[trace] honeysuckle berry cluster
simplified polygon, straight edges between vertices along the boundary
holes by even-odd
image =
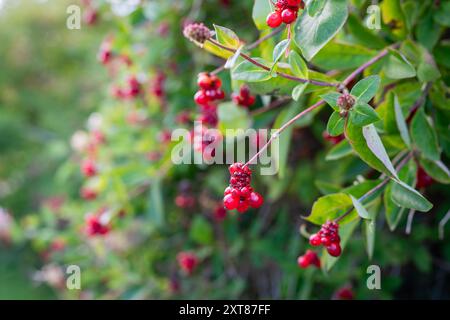
[[[304,9],[304,4],[303,0],[277,0],[275,4],[275,11],[271,12],[268,16],[266,21],[268,26],[272,28],[277,28],[283,23],[288,25],[296,21],[298,16],[298,12],[300,9]]]
[[[199,261],[197,257],[194,253],[190,252],[179,252],[177,256],[177,261],[179,266],[182,271],[188,275],[191,275],[197,266],[199,262]]]
[[[199,74],[198,77],[197,84],[199,88],[194,97],[195,101],[199,107],[201,114],[198,119],[203,125],[214,127],[217,125],[218,118],[217,115],[217,107],[215,103],[216,102],[225,98],[225,92],[221,89],[222,83],[221,79],[215,75],[211,75],[205,72]]]
[[[312,250],[307,250],[305,254],[299,257],[298,258],[297,262],[299,267],[305,269],[312,265],[318,268],[320,268],[321,264],[320,260],[316,252]]]
[[[262,195],[254,191],[250,184],[251,184],[251,178],[252,172],[250,168],[240,163],[234,163],[229,168],[230,176],[230,185],[225,189],[223,201],[224,208],[228,210],[236,210],[241,213],[246,212],[250,207],[256,209],[262,206],[264,200]]]
[[[232,99],[235,104],[240,106],[247,107],[247,108],[253,105],[254,104],[256,99],[255,96],[251,95],[249,87],[247,85],[243,85],[240,89],[239,94],[233,93],[232,95]]]
[[[339,224],[333,221],[327,221],[316,234],[311,235],[309,241],[312,246],[318,246],[323,245],[331,256],[336,257],[340,256],[342,251],[340,243],[340,239],[338,229],[339,231]]]

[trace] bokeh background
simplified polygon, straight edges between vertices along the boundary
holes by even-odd
[[[326,122],[306,118],[293,132],[288,172],[284,178],[256,177],[255,183],[267,196],[268,204],[258,211],[224,217],[219,209],[221,194],[228,178],[226,166],[171,166],[167,131],[187,124],[196,108],[192,100],[197,73],[220,66],[221,60],[201,51],[183,38],[181,30],[185,21],[203,21],[210,26],[214,23],[234,28],[248,43],[259,37],[251,18],[253,2],[232,0],[143,1],[130,13],[105,1],[95,1],[97,17],[89,16],[87,2],[69,1],[0,0],[0,299],[65,299],[254,298],[289,299],[331,299],[341,288],[351,288],[353,296],[360,299],[429,298],[450,299],[450,237],[438,239],[438,224],[449,209],[448,186],[435,184],[425,192],[435,205],[432,212],[415,218],[412,235],[405,235],[406,215],[395,232],[390,232],[383,220],[379,221],[375,253],[371,263],[366,256],[363,234],[355,234],[344,255],[329,274],[297,268],[296,259],[305,250],[307,242],[300,234],[300,216],[308,213],[314,200],[324,191],[347,185],[368,168],[355,157],[329,163],[323,159],[329,143],[321,138]],[[84,232],[86,214],[102,211],[110,213],[112,229],[105,237],[90,237]],[[142,84],[145,98],[122,102],[112,97],[111,92],[127,83],[130,76],[136,76]],[[92,141],[100,145],[93,151],[101,162],[100,175],[86,180],[79,170],[85,156],[80,149],[93,147]],[[382,290],[371,291],[366,288],[366,267],[373,263],[383,267]],[[78,264],[82,271],[82,290],[65,290],[65,266]],[[177,254],[184,251],[194,252],[200,263],[190,277],[178,269]],[[70,30],[66,28],[67,6],[75,3],[82,8],[82,29]],[[116,58],[113,66],[104,67],[97,56],[110,42]],[[448,36],[446,42],[437,45],[439,64],[446,67],[444,78],[448,82]],[[255,117],[256,126],[265,127],[273,121],[278,110]],[[229,75],[222,78],[227,93],[231,92]],[[79,192],[83,189],[95,192],[93,198]],[[353,1],[359,7],[365,1]]]

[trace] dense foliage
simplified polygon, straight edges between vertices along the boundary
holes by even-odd
[[[22,247],[29,244],[41,256],[42,268],[33,277],[50,285],[61,298],[272,298],[276,299],[341,298],[448,298],[450,243],[443,233],[448,209],[449,158],[449,33],[450,1],[382,0],[373,15],[368,15],[369,0],[250,1],[218,0],[160,1],[128,1],[129,6],[115,6],[106,1],[82,1],[84,18],[82,30],[53,30],[63,41],[65,32],[84,35],[63,45],[69,52],[83,41],[89,53],[77,50],[82,57],[65,57],[63,49],[50,57],[22,57],[11,50],[10,60],[1,59],[0,92],[2,111],[0,139],[2,184],[20,186],[0,197],[3,206],[15,218],[3,235],[5,247]],[[245,163],[249,156],[229,169],[226,164],[174,164],[171,157],[178,141],[171,141],[171,131],[182,127],[192,131],[195,120],[218,130],[204,135],[194,151],[197,155],[212,142],[221,141],[226,129],[274,129],[271,135],[247,142],[263,149],[276,143],[280,149],[271,156],[279,171],[274,175],[260,175],[259,165]],[[68,290],[65,286],[65,266],[81,267],[81,290]],[[369,290],[365,282],[369,265],[379,265],[382,271],[382,290]],[[38,46],[46,25],[27,25],[26,30],[33,33],[22,46]],[[28,181],[30,167],[55,174],[51,178],[46,174],[42,189]],[[66,142],[43,137],[31,130],[36,126],[56,131]],[[95,52],[88,50],[93,33],[105,35]],[[84,127],[74,128],[87,110],[94,100],[96,104]],[[46,199],[38,209],[32,201],[34,194]],[[376,21],[380,12],[380,28],[367,28]],[[104,74],[104,82],[94,81],[99,72]],[[1,35],[1,39],[15,40],[14,35]],[[2,210],[0,218],[6,221],[9,214]],[[65,148],[70,145],[74,151],[67,155]],[[98,83],[94,90],[89,88],[89,82]],[[61,107],[55,100],[69,102]],[[90,66],[96,57],[98,66]],[[241,135],[235,140],[245,143]]]

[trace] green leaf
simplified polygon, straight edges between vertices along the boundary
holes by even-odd
[[[411,140],[409,134],[408,129],[403,113],[402,109],[400,105],[399,100],[397,95],[394,95],[394,110],[397,127],[399,131],[403,141],[410,149],[411,145]]]
[[[242,62],[233,69],[231,75],[234,80],[239,80],[249,82],[258,82],[265,81],[271,78],[270,72],[263,69],[246,60]],[[264,60],[259,58],[255,58],[255,60],[263,64],[267,64]]]
[[[225,46],[233,49],[237,49],[241,46],[240,41],[237,35],[231,30],[222,26],[214,25],[214,28],[216,32],[216,41]]]
[[[347,140],[343,140],[336,145],[331,148],[326,155],[325,160],[330,161],[337,160],[352,154],[352,148],[348,142]]]
[[[450,171],[442,161],[435,161],[424,158],[420,158],[420,164],[427,174],[435,180],[441,183],[445,184],[449,184],[450,182]]]
[[[316,1],[311,1],[306,7],[306,9],[309,15],[312,17],[316,16],[323,8],[326,2],[326,0],[314,0]]]
[[[389,159],[379,136],[373,124],[362,128],[348,123],[345,129],[345,134],[354,151],[358,154],[360,158],[370,166],[375,169],[390,176],[396,177],[397,175]]]
[[[219,129],[224,135],[227,129],[241,129],[245,130],[249,128],[251,124],[251,120],[246,110],[237,106],[231,102],[220,103],[217,110],[219,122],[218,125]]]
[[[265,0],[255,0],[252,13],[252,17],[255,24],[258,30],[262,30],[269,29],[266,22],[267,17],[272,11],[272,9],[269,1]]]
[[[343,252],[351,236],[359,223],[359,219],[357,219],[347,224],[340,227],[339,232],[341,240],[340,244]],[[340,258],[341,257],[333,257],[329,255],[326,251],[326,249],[323,250],[323,251],[321,263],[325,271],[330,271],[331,269]]]
[[[306,220],[317,225],[321,225],[328,220],[332,220],[337,218],[342,215],[353,206],[350,196],[344,193],[338,193],[334,194],[330,194],[319,198],[313,205],[311,214],[306,218]],[[355,214],[350,214],[340,222],[341,225],[353,220],[358,216]]]
[[[347,25],[349,29],[349,31],[353,36],[357,42],[365,47],[375,49],[382,49],[387,45],[383,38],[378,36],[371,30],[367,28],[367,27],[360,18],[354,14],[351,14],[348,19]]]
[[[199,244],[204,245],[208,245],[212,243],[214,238],[213,230],[212,227],[208,221],[206,220],[201,216],[196,216],[193,221],[191,226],[189,235],[191,239]]]
[[[375,245],[376,229],[376,220],[374,219],[372,220],[365,220],[364,223],[364,227],[366,243],[366,250],[370,261],[373,257],[373,254]]]
[[[367,180],[350,186],[340,191],[344,193],[351,195],[356,198],[360,198],[363,196],[372,189],[378,185],[382,182],[380,179],[376,179],[378,180]],[[367,198],[365,202],[369,203],[378,196],[379,196],[380,193],[376,192],[372,196]]]
[[[320,96],[321,98],[327,102],[327,104],[331,106],[335,111],[339,112],[340,110],[339,106],[337,105],[337,101],[340,96],[340,94],[336,92],[330,92]]]
[[[359,201],[359,200],[354,197],[350,195],[354,207],[359,216],[360,217],[364,219],[371,219],[371,217],[370,215],[364,207]]]
[[[430,160],[439,161],[440,159],[440,151],[439,147],[436,133],[434,127],[431,122],[426,116],[423,108],[420,108],[416,113],[412,121],[411,126],[411,136],[413,140],[415,145],[424,157]]]
[[[392,185],[391,198],[394,203],[398,206],[403,208],[412,209],[419,211],[426,212],[432,208],[432,204],[428,200],[424,198],[421,194],[411,187],[416,184],[416,176],[417,168],[416,164],[414,160],[410,160],[407,165],[402,168],[399,173],[399,179],[393,179],[394,184]]]
[[[360,127],[366,126],[380,120],[380,119],[377,113],[371,106],[366,103],[357,103],[350,111],[350,116],[349,118],[352,123],[357,126],[362,126]]]
[[[286,39],[284,40],[283,40],[276,45],[273,51],[273,62],[270,73],[271,72],[272,73],[277,64],[283,56],[290,45],[290,40]]]
[[[326,0],[325,3],[319,13],[312,17],[308,14],[306,9],[297,20],[295,27],[295,35],[294,40],[297,46],[301,49],[302,53],[306,60],[310,61],[339,31],[343,27],[348,15],[347,0]]]
[[[384,72],[387,77],[393,79],[400,79],[411,78],[416,76],[416,71],[413,65],[407,60],[405,56],[398,51],[393,49],[389,49],[390,53],[386,62],[383,69]]]
[[[312,63],[324,70],[341,70],[354,69],[368,61],[375,56],[376,52],[361,46],[338,41],[333,41],[327,45],[313,58]]]
[[[292,50],[289,56],[289,64],[291,65],[291,69],[294,75],[301,78],[306,79],[308,79],[309,75],[309,71],[306,63],[297,52],[293,51]]]
[[[333,112],[329,119],[329,120],[327,124],[327,132],[332,136],[337,136],[341,135],[344,131],[345,119],[341,117],[339,113],[337,112]]]
[[[392,201],[392,188],[394,184],[392,180],[386,187],[383,199],[384,200],[385,212],[386,220],[388,224],[390,230],[393,231],[395,230],[401,220],[401,219],[406,211],[406,209],[398,206]]]
[[[406,21],[403,11],[401,7],[400,0],[384,0],[381,4],[381,11],[383,22],[387,25],[394,24],[395,27],[390,28],[392,33],[395,37],[399,39],[403,39],[407,34]]]
[[[303,83],[298,85],[293,89],[292,93],[292,97],[294,101],[298,101],[301,96],[305,90],[308,85],[308,83]]]
[[[370,102],[375,95],[379,88],[380,84],[380,77],[375,75],[376,76],[370,76],[360,81],[353,87],[351,91],[351,95],[355,96],[356,100],[361,103],[366,103]]]
[[[412,209],[423,212],[428,212],[434,206],[430,202],[417,191],[413,188],[405,183],[401,181],[394,180],[395,184],[392,189],[392,199],[394,203],[401,207],[406,208]]]

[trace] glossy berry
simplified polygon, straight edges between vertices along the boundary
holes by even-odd
[[[321,266],[319,257],[318,257],[317,253],[311,250],[307,250],[305,254],[302,256],[298,257],[297,262],[299,267],[302,268],[307,268],[311,265],[313,265],[317,267],[318,269]]]
[[[282,20],[281,13],[278,11],[276,11],[269,14],[266,20],[267,25],[272,28],[276,28],[280,26],[283,21]]]
[[[282,22],[286,24],[290,24],[296,20],[297,16],[297,12],[289,8],[286,9],[284,9],[281,14]]]
[[[302,2],[302,0],[286,0],[287,5],[289,6],[296,7],[300,6],[300,5]]]
[[[340,256],[342,251],[339,243],[332,243],[326,247],[327,252],[331,255],[331,256],[336,257]]]
[[[192,274],[192,273],[198,264],[198,259],[194,253],[188,252],[181,252],[177,255],[177,259],[180,269],[184,272],[189,275]]]
[[[321,244],[321,239],[320,235],[316,234],[314,234],[310,236],[309,241],[312,246],[320,246]]]

